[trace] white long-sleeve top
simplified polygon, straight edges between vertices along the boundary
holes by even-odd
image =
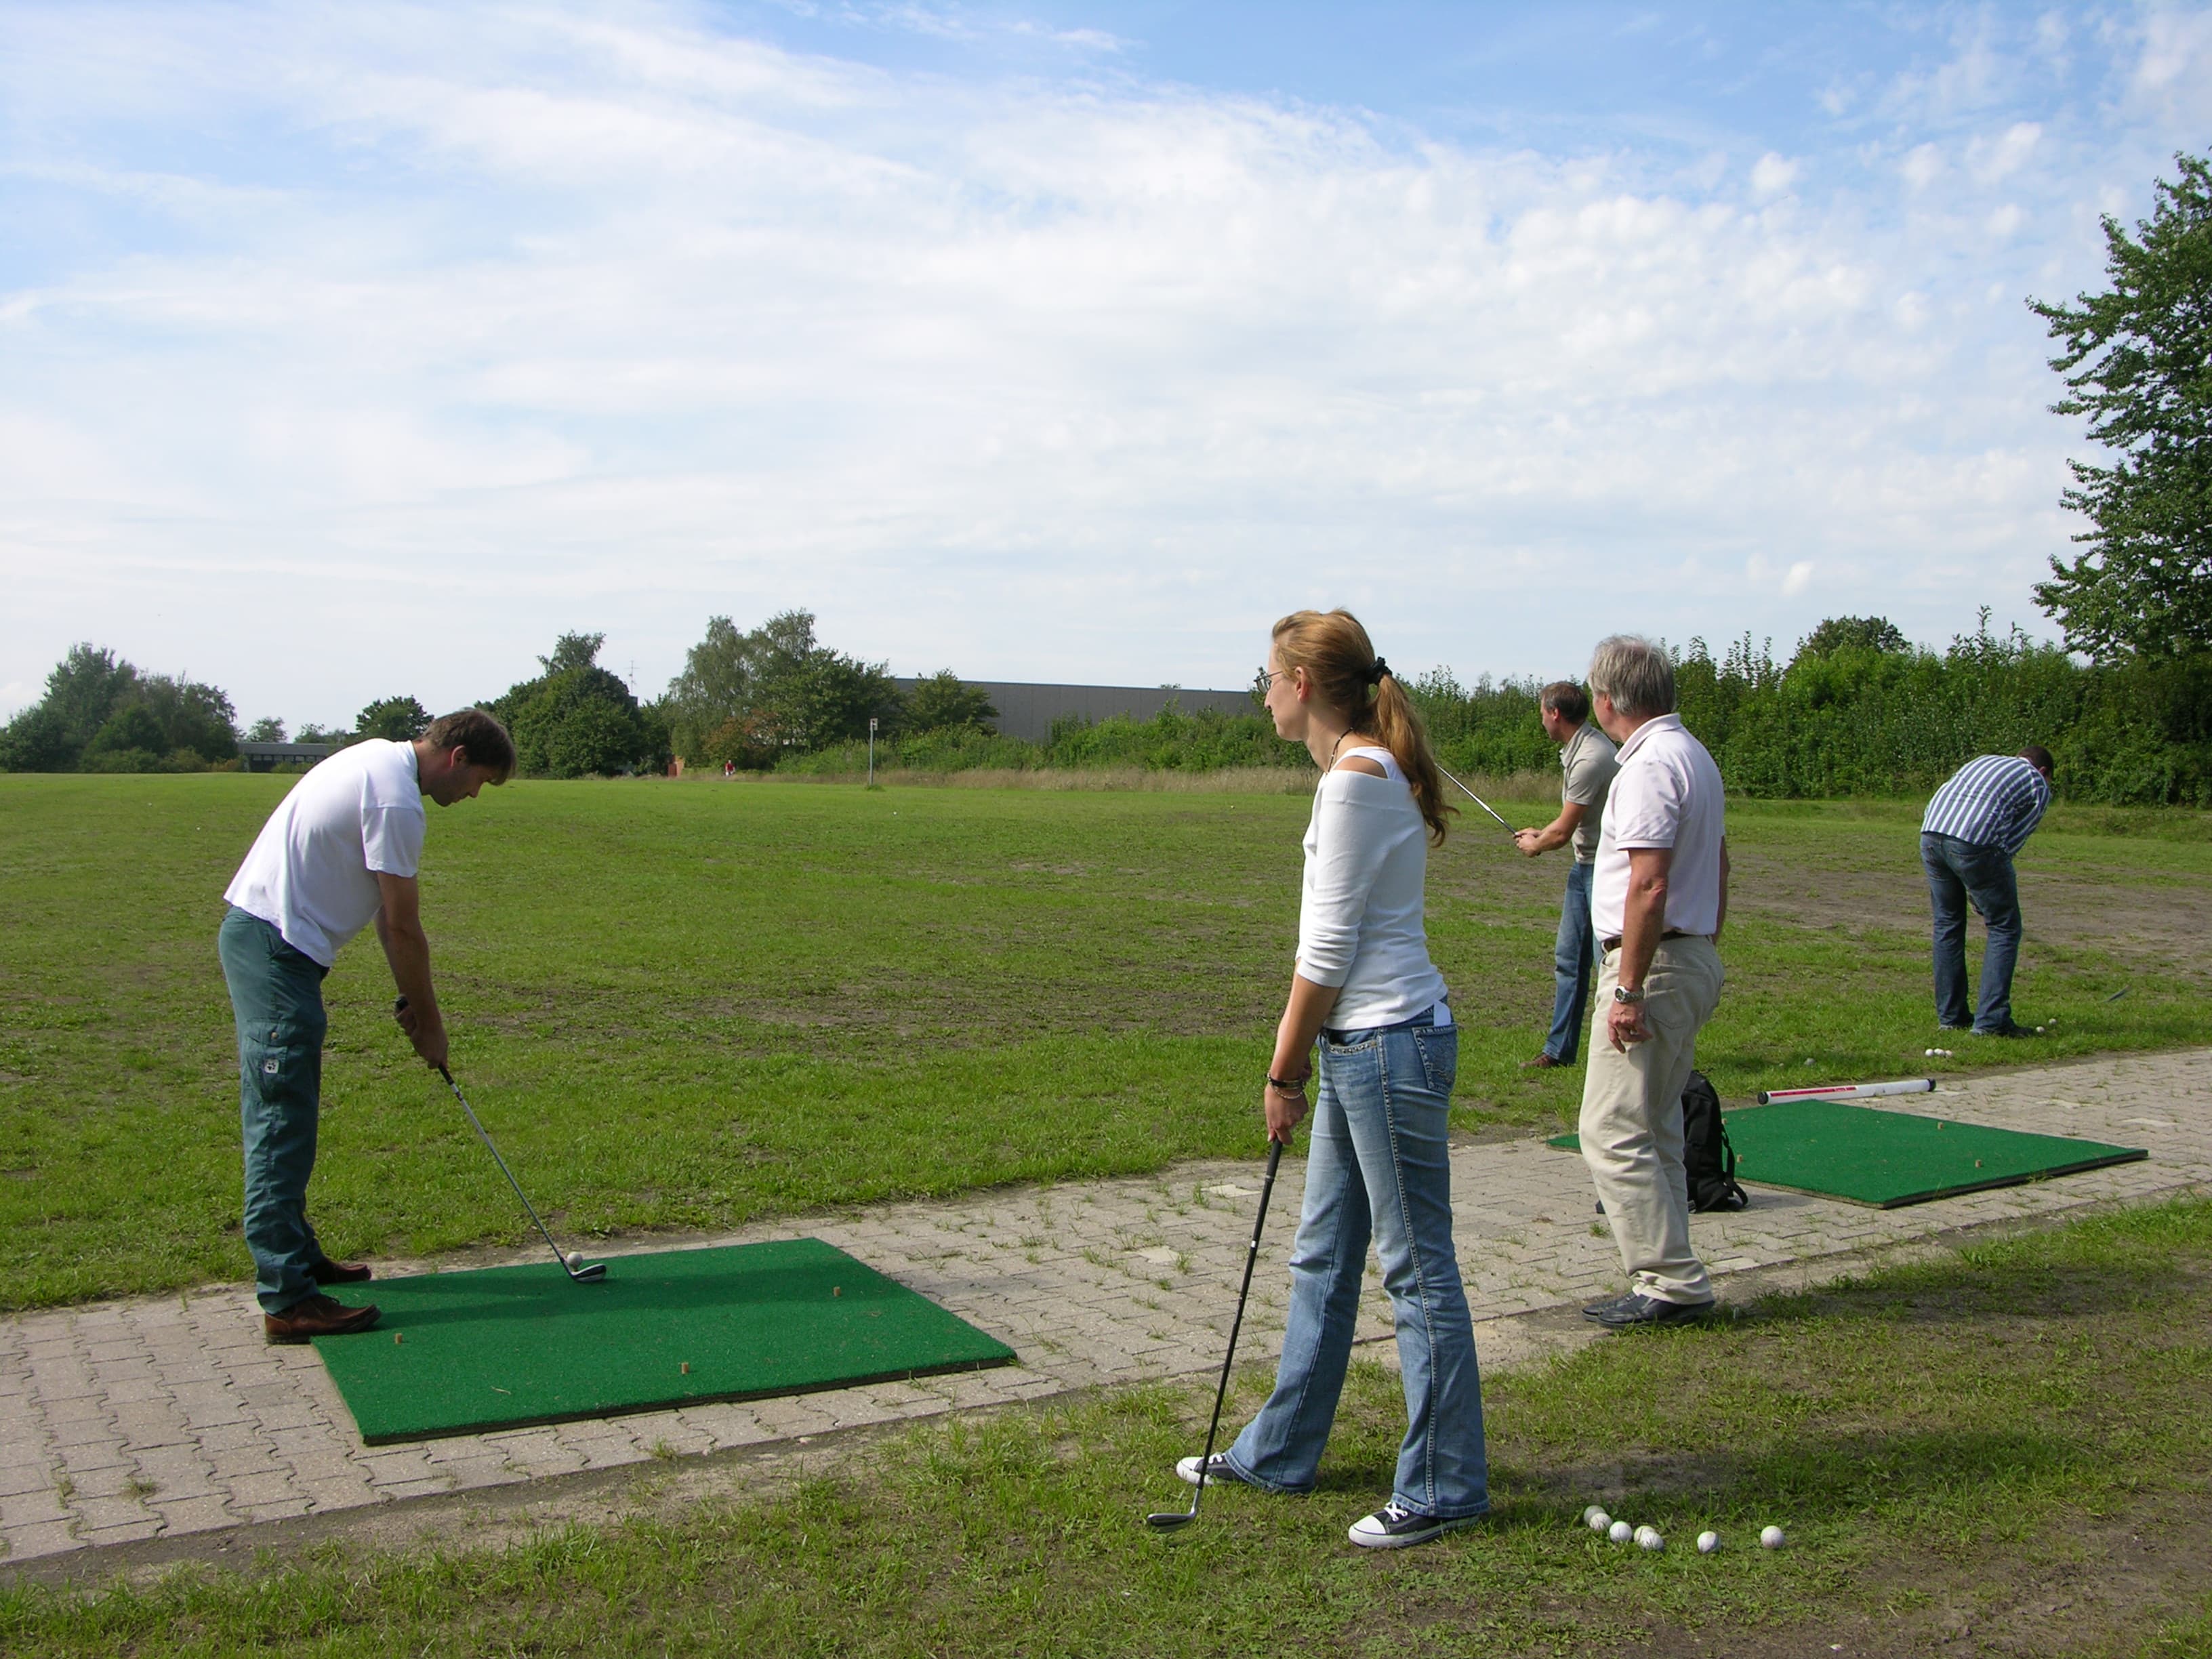
[[[1307,835],[1297,972],[1316,984],[1341,988],[1326,1024],[1335,1030],[1364,1030],[1403,1023],[1446,998],[1448,989],[1426,951],[1423,912],[1428,831],[1403,772],[1386,749],[1364,746],[1342,757],[1364,756],[1385,767],[1386,777],[1337,767],[1319,781]]]

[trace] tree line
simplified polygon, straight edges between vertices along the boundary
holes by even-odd
[[[820,643],[811,611],[785,611],[748,632],[716,616],[663,697],[641,702],[622,678],[599,664],[604,633],[563,633],[538,663],[540,672],[481,702],[510,728],[523,774],[558,778],[661,773],[679,753],[691,763],[766,769],[787,756],[866,734],[871,717],[884,734],[985,731],[997,713],[985,696],[947,669],[919,682],[911,694],[902,694],[883,663],[866,663]],[[267,717],[240,731],[232,701],[220,688],[186,678],[146,673],[106,647],[81,642],[49,674],[42,699],[0,728],[0,771],[193,771],[237,766],[240,744],[287,742],[283,722]],[[374,738],[405,742],[420,735],[434,716],[415,696],[383,697],[362,709],[350,728],[303,725],[291,742],[340,745]]]

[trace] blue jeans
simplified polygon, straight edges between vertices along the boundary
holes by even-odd
[[[1984,918],[1987,931],[1978,1009],[1971,1023],[1977,1034],[1999,1033],[2012,1025],[2011,987],[2022,933],[2013,857],[1999,848],[1967,842],[1948,836],[1923,833],[1920,841],[1933,911],[1933,969],[1939,1024],[1959,1028],[1968,1024],[1968,980],[1964,951],[1968,904]]]
[[[1486,1463],[1480,1380],[1470,1319],[1453,1245],[1446,1124],[1458,1053],[1456,1027],[1423,1024],[1322,1035],[1303,1213],[1291,1259],[1291,1294],[1280,1366],[1272,1396],[1226,1454],[1237,1476],[1268,1490],[1303,1492],[1313,1489],[1346,1372],[1370,1233],[1394,1307],[1409,1425],[1396,1464],[1394,1498],[1417,1514],[1457,1519],[1487,1510]]]
[[[264,1310],[276,1315],[318,1293],[312,1269],[326,1257],[306,1215],[306,1193],[316,1155],[321,1051],[327,1026],[320,986],[327,970],[290,945],[266,921],[234,907],[219,929],[218,949],[234,1009],[239,1048],[245,1190],[244,1234],[256,1266],[258,1297]]]
[[[1596,953],[1591,907],[1591,883],[1595,865],[1573,859],[1570,864],[1555,944],[1555,1002],[1551,1030],[1543,1052],[1559,1063],[1571,1063],[1576,1058],[1578,1039],[1585,1024]]]

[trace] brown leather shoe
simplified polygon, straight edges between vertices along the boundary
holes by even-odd
[[[373,1270],[368,1264],[342,1261],[325,1258],[312,1265],[310,1272],[314,1282],[320,1285],[364,1283],[373,1278]]]
[[[1551,1069],[1563,1066],[1568,1063],[1555,1058],[1547,1053],[1541,1053],[1534,1058],[1521,1063],[1520,1069]]]
[[[325,1296],[313,1296],[278,1314],[264,1314],[265,1341],[272,1345],[302,1345],[319,1336],[349,1334],[368,1330],[379,1322],[381,1311],[374,1306],[350,1307]]]

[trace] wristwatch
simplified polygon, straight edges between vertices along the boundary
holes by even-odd
[[[1616,1003],[1625,1005],[1639,1005],[1645,1000],[1645,991],[1641,988],[1632,989],[1617,985],[1613,994]]]

